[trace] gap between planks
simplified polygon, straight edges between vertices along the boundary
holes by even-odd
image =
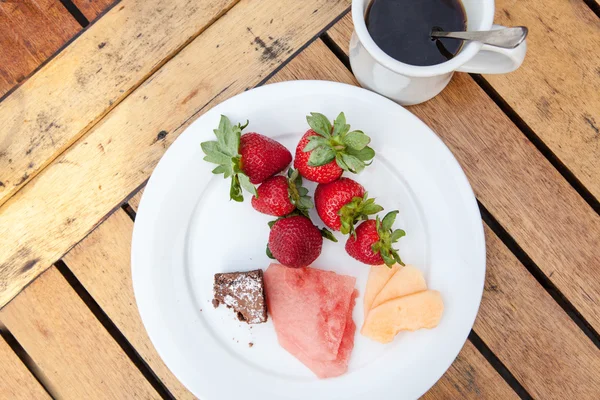
[[[86,17],[77,7],[71,0],[60,0],[61,3],[65,8],[73,17],[80,25],[82,28],[86,28],[90,23]]]
[[[55,266],[61,274],[105,329],[146,379],[163,399],[171,400],[175,400],[175,398],[156,375],[132,345],[109,317],[72,272],[62,260],[56,263]]]
[[[37,399],[56,398],[56,392],[47,378],[29,355],[8,329],[0,322],[0,353],[6,353],[1,356],[2,364],[0,370],[4,367],[10,369],[2,374],[3,383],[8,384],[6,387],[0,385],[0,395],[13,399],[28,399],[35,398]],[[23,369],[24,367],[31,375],[30,379]],[[10,387],[10,383],[18,384],[18,387]],[[14,358],[16,358],[23,364],[19,366]],[[31,377],[39,384],[39,388],[31,379]],[[13,383],[8,380],[9,377],[14,378]],[[13,392],[8,396],[7,390]],[[44,395],[44,390],[49,397]],[[5,354],[11,352],[14,354]]]

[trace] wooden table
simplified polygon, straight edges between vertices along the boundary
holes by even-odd
[[[0,399],[194,398],[164,366],[145,333],[135,305],[130,276],[130,243],[135,214],[144,184],[166,149],[195,118],[220,102],[247,89],[274,82],[297,79],[323,79],[357,84],[349,69],[347,50],[352,28],[348,0],[120,0],[4,0],[0,2],[0,361]],[[525,25],[531,28],[525,64],[513,74],[484,76],[457,74],[443,93],[427,103],[408,108],[436,131],[461,163],[477,195],[484,223],[487,245],[487,277],[480,312],[467,342],[451,368],[425,397],[438,399],[487,398],[600,399],[600,103],[600,0],[496,0],[496,22],[507,25]]]

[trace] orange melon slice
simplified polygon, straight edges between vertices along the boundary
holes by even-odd
[[[361,334],[374,340],[381,343],[388,343],[392,341],[398,332],[405,330],[412,331],[424,328],[430,329],[438,325],[442,315],[444,307],[440,293],[432,290],[427,290],[387,301],[378,306],[371,309],[365,321],[361,330]]]
[[[427,290],[427,286],[425,280],[421,271],[413,266],[407,264],[405,267],[401,267],[388,281],[371,303],[371,308],[374,308],[389,300],[415,293]]]
[[[364,313],[365,319],[372,306],[373,301],[388,282],[399,269],[400,266],[397,264],[390,268],[385,265],[377,266],[372,266],[370,269],[366,288],[364,298]]]

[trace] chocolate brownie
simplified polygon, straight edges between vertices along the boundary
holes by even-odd
[[[263,280],[263,271],[261,269],[245,272],[219,273],[214,275],[214,295],[213,304],[215,308],[222,303],[236,312],[239,320],[251,324],[264,323],[267,319],[267,308],[265,298]]]

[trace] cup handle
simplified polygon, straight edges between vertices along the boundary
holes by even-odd
[[[488,45],[483,45],[480,51],[469,61],[457,69],[457,71],[471,73],[494,74],[501,74],[511,72],[519,68],[525,57],[527,47],[524,41],[513,49],[506,49]],[[500,29],[505,27],[500,25],[493,25],[492,29]]]

